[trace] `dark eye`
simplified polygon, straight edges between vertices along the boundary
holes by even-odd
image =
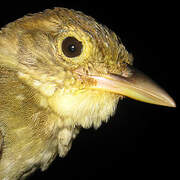
[[[81,42],[76,39],[77,38],[72,37],[68,37],[64,39],[62,43],[62,50],[64,54],[65,56],[66,54],[66,56],[71,58],[76,57],[80,55],[82,51],[82,47],[83,47]]]

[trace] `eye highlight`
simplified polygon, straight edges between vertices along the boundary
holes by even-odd
[[[83,47],[82,42],[78,41],[75,37],[68,37],[64,39],[62,43],[62,47],[61,47],[64,54],[66,56],[70,58],[73,58],[78,56],[81,55]]]

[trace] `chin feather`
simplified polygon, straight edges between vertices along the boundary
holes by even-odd
[[[57,91],[54,95],[49,101],[50,106],[54,109],[54,111],[62,118],[60,119],[64,119],[63,124],[63,126],[80,126],[84,128],[89,128],[93,126],[94,128],[98,128],[102,123],[103,122],[107,122],[110,116],[114,114],[118,101],[120,97],[119,95],[113,94],[108,92],[92,90],[87,90],[85,91],[80,93],[74,94],[69,93],[65,94],[62,95],[61,93]]]

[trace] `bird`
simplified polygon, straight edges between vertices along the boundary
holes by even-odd
[[[133,55],[127,51],[120,38],[111,30],[106,26],[99,23],[93,18],[81,12],[65,8],[57,7],[53,9],[47,9],[42,12],[27,15],[4,26],[0,31],[0,180],[10,180],[25,179],[37,169],[46,170],[54,159],[58,156],[62,157],[66,156],[72,145],[72,143],[82,128],[99,128],[103,122],[108,122],[109,118],[115,113],[118,101],[127,97],[144,102],[163,106],[174,107],[176,106],[175,102],[168,93],[142,72],[133,67]]]

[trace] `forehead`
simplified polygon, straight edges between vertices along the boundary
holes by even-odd
[[[61,23],[63,27],[68,26],[73,26],[78,27],[88,33],[92,35],[90,36],[94,36],[97,34],[98,36],[102,36],[106,37],[110,36],[111,32],[107,27],[103,26],[95,21],[95,19],[91,17],[86,15],[83,13],[79,11],[72,10],[61,8],[57,8],[53,11],[56,12],[58,16],[60,25],[61,27]]]
[[[83,31],[96,40],[101,43],[101,42],[105,42],[109,45],[113,43],[116,44],[116,43],[118,44],[119,43],[119,39],[117,37],[114,32],[113,32],[105,26],[101,25],[102,24],[97,23],[95,19],[91,17],[86,15],[83,13],[79,11],[72,10],[61,8],[57,8],[53,11],[57,13],[59,19],[60,27],[62,24],[62,28],[66,28],[73,27],[77,28]]]

